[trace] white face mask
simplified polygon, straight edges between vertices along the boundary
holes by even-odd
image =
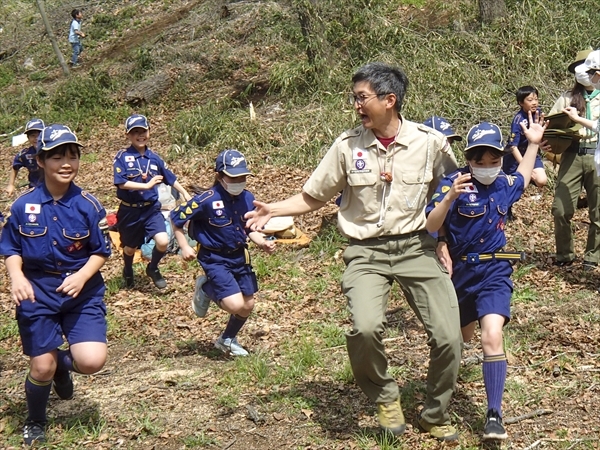
[[[489,168],[483,168],[475,167],[471,166],[472,177],[484,185],[490,185],[495,181],[499,174],[501,170],[501,166],[497,166]]]
[[[241,182],[237,183],[228,183],[221,179],[221,183],[224,189],[230,194],[234,196],[236,196],[242,193],[246,186],[246,181]]]
[[[585,87],[592,87],[592,84],[590,80],[590,76],[585,71],[581,71],[576,68],[575,73],[575,78],[577,82]]]

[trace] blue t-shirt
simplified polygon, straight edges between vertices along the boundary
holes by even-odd
[[[163,183],[172,186],[177,181],[177,177],[168,168],[162,159],[147,147],[143,154],[139,153],[132,145],[126,149],[119,151],[115,157],[113,164],[114,184],[117,185],[130,181],[140,183],[147,183],[155,176],[159,175],[163,176]],[[151,189],[147,190],[132,190],[122,189],[117,187],[117,197],[121,200],[129,203],[150,202],[154,202],[158,200],[158,184]]]
[[[244,247],[247,241],[246,221],[243,216],[254,208],[254,196],[247,190],[236,196],[229,194],[220,184],[216,184],[213,188],[196,195],[189,201],[175,208],[171,213],[171,219],[176,227],[182,228],[189,219],[190,223],[188,233],[190,237],[200,243],[201,247],[222,252],[232,251]]]
[[[104,226],[106,211],[94,196],[72,183],[67,192],[61,199],[55,201],[43,184],[21,195],[11,206],[11,213],[6,222],[0,238],[0,254],[5,256],[20,255],[23,260],[23,271],[45,270],[61,272],[81,269],[92,255],[110,256],[111,252],[110,243],[105,233],[108,227]]]
[[[491,253],[497,251],[506,245],[506,239],[504,231],[508,209],[519,200],[524,190],[524,177],[518,172],[512,175],[507,175],[501,172],[497,179],[489,186],[484,185],[472,178],[473,185],[468,192],[462,193],[452,204],[446,216],[444,223],[450,254],[453,260],[458,260],[469,253]],[[427,216],[450,190],[455,179],[462,173],[469,173],[469,167],[466,166],[444,178],[440,183],[426,208]]]
[[[73,19],[71,23],[69,34],[69,42],[72,43],[79,43],[80,41],[80,36],[75,32],[81,30],[81,25],[79,20]]]

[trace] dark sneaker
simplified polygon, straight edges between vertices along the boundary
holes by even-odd
[[[127,288],[132,288],[134,285],[134,277],[133,272],[129,273],[124,269],[122,273],[122,275],[124,282],[124,287]]]
[[[44,425],[40,423],[28,420],[25,424],[23,430],[23,438],[26,445],[30,446],[36,442],[42,443],[46,441]]]
[[[424,431],[428,432],[430,436],[435,438],[441,441],[454,441],[458,440],[458,433],[456,429],[452,425],[448,424],[436,425],[438,424],[432,424],[428,422],[422,418],[419,418],[418,423],[419,427]]]
[[[155,269],[151,269],[148,265],[146,269],[146,274],[151,278],[157,288],[162,289],[166,288],[167,284],[165,280],[162,276],[158,268]]]
[[[196,281],[194,295],[192,301],[192,307],[195,315],[201,318],[205,316],[209,308],[211,300],[206,294],[202,287],[207,281],[207,276],[199,276]]]
[[[394,401],[387,403],[377,403],[377,416],[380,427],[385,431],[389,431],[395,436],[403,434],[406,428],[405,421],[399,398]]]
[[[483,440],[506,440],[508,436],[503,425],[501,417],[496,409],[489,409],[487,415],[486,422],[484,428],[483,436]]]
[[[64,370],[56,370],[53,380],[53,387],[54,391],[59,398],[63,400],[69,400],[73,398],[74,387],[71,372]]]
[[[554,266],[561,267],[571,266],[572,265],[574,261],[570,260],[571,261],[563,261],[557,260],[553,262],[553,264]]]

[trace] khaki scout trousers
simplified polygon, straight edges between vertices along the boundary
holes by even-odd
[[[440,425],[450,422],[447,408],[454,390],[461,357],[461,336],[457,298],[449,276],[439,263],[435,253],[435,240],[426,233],[414,233],[407,237],[380,241],[376,239],[352,241],[343,256],[347,267],[342,280],[342,289],[347,298],[349,311],[353,322],[352,330],[346,335],[348,352],[352,369],[357,383],[369,399],[377,403],[391,402],[399,397],[399,387],[387,370],[388,365],[383,342],[386,320],[385,314],[392,281],[398,282],[405,294],[410,306],[423,324],[428,337],[430,362],[427,377],[427,395],[422,416],[427,422]]]
[[[571,224],[582,185],[586,190],[589,208],[589,218],[590,222],[584,260],[596,263],[600,262],[600,179],[597,175],[594,162],[594,155],[579,155],[573,152],[564,152],[562,156],[555,191],[555,196],[552,208],[552,213],[554,217],[556,249],[557,261],[571,261],[575,259],[575,255]]]

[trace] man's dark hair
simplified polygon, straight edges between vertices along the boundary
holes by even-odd
[[[401,68],[392,66],[379,62],[372,62],[362,67],[356,72],[352,78],[352,82],[355,84],[359,82],[368,82],[374,91],[381,96],[388,94],[395,94],[396,100],[394,107],[397,112],[401,112],[404,97],[409,84],[407,77]]]
[[[534,93],[538,96],[539,96],[538,90],[535,87],[531,86],[523,86],[519,88],[518,89],[516,93],[516,98],[519,104],[523,102],[528,96]]]
[[[71,13],[72,18],[75,19],[76,19],[76,17],[80,12],[80,10],[78,9],[73,9]]]

